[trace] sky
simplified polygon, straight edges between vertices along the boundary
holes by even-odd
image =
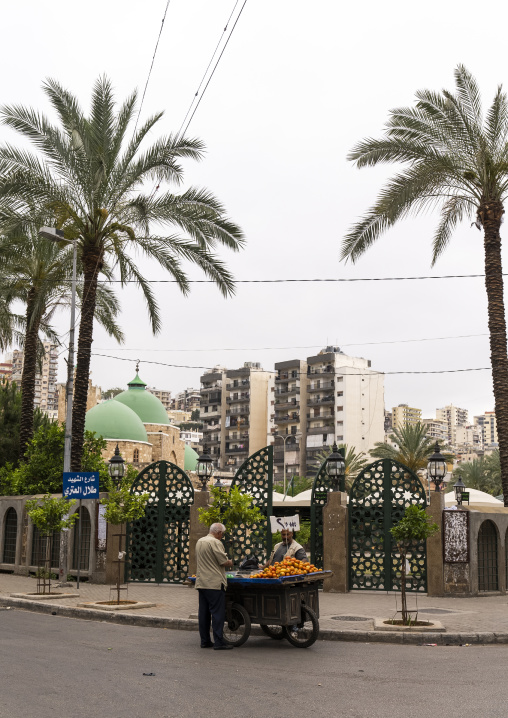
[[[443,257],[431,268],[431,240],[438,219],[436,213],[405,220],[381,238],[355,265],[339,262],[341,240],[350,226],[370,205],[394,167],[357,170],[345,157],[360,139],[380,136],[390,108],[411,104],[417,89],[453,89],[453,69],[462,62],[476,75],[487,107],[498,84],[508,81],[508,64],[503,43],[492,41],[492,17],[501,26],[508,10],[489,0],[473,14],[463,2],[429,0],[422,6],[400,1],[341,3],[331,0],[238,0],[170,0],[139,121],[162,109],[165,113],[147,141],[179,130],[219,40],[227,38],[240,9],[244,9],[186,134],[203,140],[208,150],[202,162],[186,162],[184,187],[195,186],[212,190],[246,234],[246,246],[237,254],[221,248],[220,255],[238,280],[357,279],[484,274],[482,234],[468,224],[460,225]],[[246,361],[260,362],[264,369],[273,369],[275,362],[314,355],[327,344],[339,345],[346,354],[371,359],[373,369],[385,373],[385,408],[404,403],[421,408],[425,418],[434,416],[436,408],[450,403],[470,410],[470,417],[493,409],[486,306],[483,277],[393,281],[238,283],[234,298],[224,299],[211,284],[194,284],[187,298],[172,284],[154,284],[163,319],[162,333],[153,337],[140,291],[132,286],[119,292],[125,343],[120,347],[96,326],[91,367],[93,383],[102,387],[125,386],[135,373],[135,360],[141,359],[141,376],[150,386],[178,391],[197,386],[204,367],[221,365],[236,369]],[[85,4],[53,0],[50,6],[37,0],[2,6],[1,83],[0,104],[24,104],[52,116],[41,85],[50,76],[72,91],[87,109],[94,80],[105,73],[112,81],[120,102],[136,87],[143,94],[167,1],[90,0]],[[166,278],[156,264],[138,256],[144,276],[154,281]],[[65,342],[69,324],[69,312],[62,312],[54,321]],[[0,125],[0,142],[22,143],[14,132]],[[460,369],[481,369],[471,372],[407,374],[399,372],[446,372]],[[193,280],[203,279],[198,269],[187,267]],[[59,380],[65,381],[65,364],[61,356]],[[227,33],[222,32],[233,10]]]

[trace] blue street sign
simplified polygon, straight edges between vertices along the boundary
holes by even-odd
[[[63,472],[63,494],[64,498],[87,499],[99,499],[99,472]]]

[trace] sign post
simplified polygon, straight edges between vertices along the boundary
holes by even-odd
[[[282,517],[270,516],[271,532],[275,533],[284,529],[290,530],[294,532],[300,529],[299,515],[295,515],[293,516],[286,516]]]
[[[99,499],[99,472],[63,472],[63,497],[67,499],[79,498],[78,517],[78,534],[77,557],[77,589],[79,589],[80,581],[81,549],[82,525],[81,521],[82,515],[82,499]]]

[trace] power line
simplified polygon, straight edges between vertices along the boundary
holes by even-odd
[[[384,372],[372,370],[366,373],[356,372],[349,373],[345,371],[342,375],[358,376],[387,375],[404,375],[408,374],[413,375],[461,373],[483,371],[490,371],[492,367],[481,367],[479,368],[472,368],[441,370],[411,371],[391,371]],[[149,364],[173,368],[197,369],[204,370],[214,370],[216,367],[198,365],[183,365],[150,360],[143,360],[143,364]],[[92,353],[92,356],[114,359],[120,361],[133,362],[133,358],[120,357],[109,355]],[[267,372],[272,370],[264,370],[251,368],[251,372]],[[300,376],[314,376],[303,372],[294,372]],[[353,367],[345,367],[349,369]]]
[[[183,131],[183,135],[187,131],[190,124],[201,102],[220,61],[232,35],[240,17],[246,4],[247,0],[244,0],[243,4],[238,14],[231,30],[214,67],[211,74],[199,99],[190,117],[184,130]]]
[[[227,351],[274,351],[308,349],[313,349],[322,347],[324,343],[318,343],[313,345],[297,346],[271,347],[240,347],[236,348],[232,347],[194,348],[151,348],[141,347],[135,348],[119,347],[115,347],[113,351],[142,351],[172,353],[208,352]],[[489,337],[488,333],[437,337],[397,340],[390,340],[375,342],[341,343],[340,347],[350,347],[407,343],[414,343],[432,341],[450,340],[470,338]],[[111,348],[103,348],[97,347],[97,351],[109,351]]]
[[[195,102],[210,67],[214,59],[218,49],[222,41],[223,37],[227,30],[230,21],[238,4],[239,0],[236,0],[235,4],[231,13],[222,32],[218,42],[213,53],[197,89],[187,112],[178,131],[177,136],[178,138],[180,136],[183,127]]]
[[[254,284],[261,283],[265,284],[272,283],[276,284],[287,283],[338,283],[361,282],[402,281],[427,280],[458,279],[473,278],[484,278],[485,274],[469,274],[465,275],[430,275],[398,277],[373,277],[347,278],[343,277],[337,278],[294,278],[266,279],[242,279],[234,280],[235,284]],[[102,284],[136,284],[139,282],[135,279],[125,280],[111,280],[97,280]],[[171,279],[146,279],[145,282],[153,284],[176,284],[179,280]],[[214,280],[199,279],[197,280],[188,280],[188,284],[215,284]],[[47,279],[41,281],[62,283],[72,281],[70,280]],[[14,280],[23,282],[29,282],[29,280],[7,277],[5,281],[10,281]],[[508,273],[503,273],[502,276],[508,276]]]
[[[164,24],[167,12],[171,0],[167,0],[166,6],[162,20],[160,29],[153,54],[151,63],[146,82],[141,101],[134,129],[134,134],[135,134],[139,120],[145,97],[156,55]]]

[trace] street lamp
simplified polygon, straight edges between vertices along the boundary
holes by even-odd
[[[440,486],[446,475],[447,469],[445,457],[440,452],[440,448],[438,442],[436,441],[433,454],[429,457],[427,466],[428,476],[434,481],[436,493],[441,491]],[[429,491],[430,489],[430,483],[429,485]]]
[[[466,487],[459,474],[459,477],[453,487],[455,492],[456,502],[458,507],[462,507],[462,495]]]
[[[284,443],[283,450],[283,476],[284,498],[286,495],[286,442],[288,438],[297,438],[301,437],[301,434],[290,434],[292,433],[284,435],[278,434],[274,434],[274,439],[278,438],[282,439]]]
[[[207,485],[213,474],[214,469],[213,460],[208,449],[206,444],[204,444],[202,453],[197,462],[196,471],[198,477],[202,484],[201,491],[207,491]]]
[[[109,474],[115,484],[118,489],[121,485],[121,481],[125,474],[125,461],[121,456],[119,450],[118,444],[117,445],[113,457],[110,459],[108,468]]]
[[[327,475],[333,482],[333,486],[332,491],[345,491],[345,468],[344,450],[343,448],[339,449],[334,441],[332,451],[327,458],[325,468]]]
[[[73,247],[73,262],[71,292],[71,310],[67,367],[66,400],[66,413],[63,468],[63,472],[70,472],[71,466],[72,424],[73,390],[74,353],[75,314],[76,292],[77,257],[77,240],[65,240],[63,230],[45,226],[39,229],[38,233],[41,238],[56,242],[72,241]],[[66,584],[66,578],[68,574],[68,529],[62,529],[60,541],[59,572],[60,584]]]

